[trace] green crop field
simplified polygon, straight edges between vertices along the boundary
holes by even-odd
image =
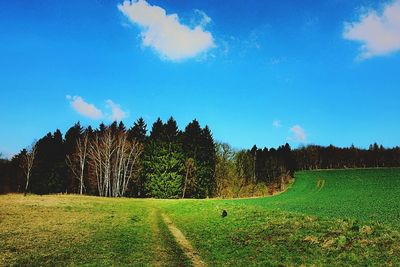
[[[296,173],[296,183],[288,192],[272,198],[268,198],[237,201],[242,203],[259,205],[268,208],[299,212],[312,215],[334,218],[351,218],[366,222],[370,221],[390,224],[395,227],[400,227],[400,169],[392,168],[394,169],[371,169],[337,170],[305,171]]]
[[[0,266],[50,265],[57,266],[67,265],[116,266],[136,265],[143,266],[247,266],[251,265],[272,266],[324,265],[329,266],[397,266],[400,260],[400,169],[367,169],[361,170],[310,171],[297,173],[295,182],[285,193],[269,198],[232,200],[157,200],[117,199],[61,195],[39,196],[5,195],[0,197]],[[221,212],[225,209],[229,215],[222,219]],[[179,229],[180,236],[173,229]]]

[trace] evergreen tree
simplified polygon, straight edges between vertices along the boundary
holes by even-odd
[[[13,185],[11,178],[11,166],[12,168],[11,162],[7,159],[3,158],[1,152],[0,155],[0,194],[11,192],[15,192],[16,191],[12,191],[12,183]]]
[[[293,175],[296,168],[296,163],[292,153],[290,145],[287,143],[286,143],[283,148],[283,157],[285,168],[285,170],[289,172],[291,176],[292,175]]]
[[[123,122],[121,121],[120,121],[117,128],[117,132],[124,133],[126,132],[126,128]]]
[[[189,188],[188,192],[193,192],[193,195],[188,195],[188,197],[204,198],[207,197],[212,196],[215,186],[215,168],[216,160],[215,145],[210,131],[207,125],[203,130],[197,120],[194,120],[190,123],[189,123],[182,134],[182,144],[184,153],[186,158],[192,158],[195,162],[196,167],[194,188]]]
[[[114,123],[110,123],[112,124],[108,126],[108,129],[110,129],[112,134],[114,135],[118,133],[119,128],[118,127],[118,122],[116,121],[112,122]]]
[[[103,122],[101,122],[98,129],[97,128],[97,132],[102,133],[104,133],[106,131],[107,127]]]
[[[61,132],[58,128],[54,133],[50,148],[51,153],[53,157],[51,172],[49,178],[48,185],[48,189],[50,193],[55,193],[66,192],[67,190],[66,186],[67,186],[67,178],[66,174],[68,170],[65,159],[66,155],[65,154],[63,142],[63,137]]]
[[[202,130],[199,123],[196,119],[190,123],[186,126],[185,130],[182,135],[182,139],[183,149],[186,157],[189,158],[193,158],[196,162],[198,159],[198,151],[201,139],[202,131]]]
[[[165,141],[169,143],[170,144],[177,143],[179,131],[178,128],[177,123],[173,117],[170,117],[170,118],[164,126],[164,129]]]
[[[171,151],[164,145],[157,144],[153,142],[149,145],[148,152],[145,156],[145,160],[144,162],[146,170],[146,188],[149,196],[159,198],[179,198],[182,194],[183,175],[185,168],[183,154],[176,151]]]
[[[202,197],[210,197],[213,195],[216,184],[215,177],[216,157],[216,153],[215,144],[210,130],[208,126],[206,126],[201,133],[200,152],[199,159],[201,163],[202,173],[201,177],[200,186],[202,190],[199,195]]]
[[[66,154],[71,154],[74,150],[76,143],[76,142],[81,135],[83,131],[83,127],[80,124],[80,122],[76,122],[69,130],[68,129],[65,135],[64,145],[64,149]]]
[[[10,174],[10,179],[12,180],[12,184],[10,186],[10,192],[17,192],[19,193],[23,192],[24,188],[25,176],[23,168],[20,167],[23,166],[23,159],[24,161],[23,154],[25,149],[18,154],[14,156],[11,160],[11,164],[10,169],[11,167]]]
[[[155,141],[155,142],[159,141],[163,141],[165,140],[165,136],[164,125],[161,119],[159,117],[153,125],[150,133],[150,137],[151,141]]]
[[[147,126],[143,118],[139,118],[134,124],[128,131],[128,136],[129,140],[136,140],[141,143],[145,143],[146,139],[147,131]]]
[[[30,184],[31,192],[38,194],[45,194],[49,193],[48,186],[48,178],[50,177],[53,164],[52,163],[53,161],[51,148],[53,135],[49,132],[47,135],[42,138],[37,142],[37,146],[36,165],[35,172],[33,172],[31,177]]]
[[[64,148],[65,154],[71,156],[75,150],[77,140],[82,136],[83,129],[79,122],[78,122],[68,130],[65,135],[64,146]],[[72,173],[69,169],[66,174],[67,178],[66,185],[67,183],[67,191],[70,192],[76,192],[77,188],[77,181]]]

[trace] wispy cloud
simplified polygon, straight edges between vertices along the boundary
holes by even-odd
[[[343,34],[343,38],[350,40],[357,41],[362,43],[358,59],[367,59],[376,56],[386,55],[400,50],[400,0],[397,0],[384,6],[381,14],[374,10],[370,10],[360,16],[359,21],[350,23],[346,22]]]
[[[78,96],[73,96],[67,95],[66,97],[69,101],[72,108],[77,112],[83,116],[92,119],[100,119],[104,116],[101,110],[97,108],[94,104],[87,103],[82,97]]]
[[[275,128],[281,128],[282,126],[281,121],[279,120],[275,120],[272,122],[272,126]]]
[[[107,117],[111,120],[114,121],[119,121],[127,117],[127,112],[126,112],[122,110],[120,105],[115,103],[111,100],[106,100],[106,104],[109,109],[111,110],[111,114]]]
[[[178,61],[194,57],[206,51],[215,46],[213,37],[211,33],[204,30],[204,26],[212,20],[202,11],[196,11],[203,17],[197,26],[192,28],[181,23],[177,14],[167,14],[163,8],[155,5],[151,5],[144,0],[126,1],[118,5],[118,9],[134,24],[139,26],[141,29],[142,45],[146,47],[150,47],[157,51],[163,59]]]
[[[194,11],[196,15],[198,15],[200,18],[200,20],[198,24],[204,28],[205,27],[210,23],[211,23],[212,19],[203,11],[198,9],[195,9]]]
[[[291,127],[289,131],[290,131],[292,135],[288,138],[292,141],[299,142],[304,142],[307,140],[307,136],[305,130],[299,125],[293,125],[295,126]]]
[[[119,104],[115,103],[109,99],[105,101],[105,107],[111,111],[110,114],[99,109],[93,104],[88,103],[80,96],[73,96],[67,95],[66,97],[69,102],[71,106],[76,112],[85,117],[91,119],[95,120],[106,119],[112,121],[119,121],[123,119],[128,117],[128,112],[124,111]]]

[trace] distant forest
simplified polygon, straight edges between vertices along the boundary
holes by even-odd
[[[311,145],[293,149],[287,144],[274,148],[256,148],[237,150],[225,143],[219,143],[215,141],[208,126],[202,128],[197,120],[190,122],[182,132],[172,116],[166,123],[159,119],[152,125],[149,135],[145,121],[141,118],[136,121],[132,127],[128,128],[121,122],[108,125],[101,123],[97,129],[82,127],[79,122],[74,125],[63,135],[60,130],[48,134],[10,159],[0,159],[0,193],[16,192],[42,194],[69,193],[116,197],[194,198],[260,196],[282,191],[291,180],[296,170],[383,167],[400,167],[400,147],[388,148],[373,143],[367,150],[354,147],[340,148],[331,145],[327,147]]]

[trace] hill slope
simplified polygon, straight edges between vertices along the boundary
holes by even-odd
[[[314,265],[342,266],[375,265],[388,266],[400,261],[400,235],[399,231],[400,209],[400,169],[363,169],[354,170],[304,171],[296,174],[296,181],[287,192],[273,197],[252,199],[228,200],[203,200],[171,201],[163,202],[163,209],[167,211],[178,225],[199,250],[211,265],[243,266],[253,262],[263,266],[288,265]],[[228,216],[222,220],[220,214],[223,208],[228,211]]]
[[[334,218],[352,218],[367,222],[369,221],[385,223],[400,227],[400,169],[396,168],[389,169],[370,169],[336,170],[306,171],[295,173],[296,180],[294,185],[286,193],[270,198],[243,200],[239,200],[239,202],[258,205],[268,208],[299,212],[312,215]]]

